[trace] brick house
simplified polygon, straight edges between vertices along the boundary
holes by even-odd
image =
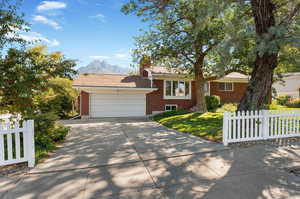
[[[80,114],[83,118],[110,117],[142,116],[175,109],[189,109],[196,105],[196,96],[195,83],[192,79],[163,67],[155,67],[148,65],[140,67],[140,75],[92,74],[83,74],[73,81],[73,87],[80,90],[79,102]],[[216,95],[220,97],[222,103],[235,103],[239,102],[243,95],[247,86],[248,80],[248,76],[235,72],[229,74],[222,78],[212,81],[206,83],[205,88],[206,95]]]

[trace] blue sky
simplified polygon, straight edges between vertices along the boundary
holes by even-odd
[[[25,15],[25,20],[31,24],[31,32],[23,35],[27,40],[36,39],[40,39],[45,44],[49,45],[49,51],[61,51],[69,58],[78,60],[77,67],[86,65],[94,59],[105,60],[109,63],[118,65],[124,67],[129,67],[131,63],[131,50],[134,46],[134,41],[133,37],[139,34],[139,29],[146,26],[136,16],[130,15],[124,15],[120,10],[121,6],[128,0],[68,0],[58,1],[24,0],[21,8]]]

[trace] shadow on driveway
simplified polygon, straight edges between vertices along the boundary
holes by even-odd
[[[248,147],[238,147],[226,148],[219,144],[209,142],[196,137],[174,131],[144,118],[112,118],[84,121],[76,121],[64,122],[72,127],[71,132],[63,146],[46,161],[38,165],[28,173],[18,178],[0,178],[0,198],[127,198],[176,198],[180,199],[199,198],[207,198],[211,199],[222,198],[226,199],[243,198],[300,198],[300,178],[289,173],[283,168],[300,166],[300,146],[296,143],[280,146],[267,144]]]

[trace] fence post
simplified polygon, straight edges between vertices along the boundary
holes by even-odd
[[[227,140],[228,134],[228,113],[226,110],[223,115],[223,143],[226,147],[228,144]]]
[[[262,111],[263,119],[262,127],[263,129],[263,139],[268,139],[269,131],[269,112],[268,110],[264,110]]]
[[[35,150],[34,133],[34,121],[32,120],[28,120],[27,123],[26,127],[27,127],[27,145],[28,149],[27,147],[28,164],[28,168],[29,167],[31,168],[35,166]]]

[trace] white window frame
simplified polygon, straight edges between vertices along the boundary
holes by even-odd
[[[232,82],[218,82],[220,83],[218,84],[223,83],[225,84],[225,87],[224,88],[226,89],[222,90],[221,90],[219,85],[218,89],[220,91],[226,92],[230,92],[234,91],[234,83]],[[230,90],[229,91],[226,87],[226,83],[227,84],[232,84],[232,89]]]
[[[166,110],[166,107],[169,106],[176,106],[176,112],[178,109],[178,105],[176,104],[165,104],[165,111],[174,111],[172,110]]]
[[[191,99],[192,97],[192,91],[191,86],[192,88],[191,81],[183,80],[164,80],[163,90],[164,94],[164,99]],[[166,82],[168,81],[172,81],[170,82],[176,81],[178,82],[178,86],[180,81],[184,81],[185,83],[188,82],[189,84],[189,95],[187,96],[183,95],[185,96],[166,96]],[[173,83],[171,83],[171,93],[173,90]],[[184,87],[184,94],[185,92],[185,85]]]
[[[208,90],[209,91],[205,92],[205,96],[206,95],[210,96],[210,82],[206,82],[208,86]]]

